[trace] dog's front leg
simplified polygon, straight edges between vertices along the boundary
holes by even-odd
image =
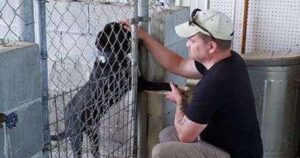
[[[96,158],[99,158],[100,157],[99,148],[99,140],[98,129],[99,127],[97,126],[95,127],[93,127],[87,131],[87,134],[89,138],[89,140],[91,143],[91,151],[92,155]]]
[[[81,158],[82,154],[82,150],[83,134],[81,130],[83,125],[82,121],[77,117],[75,116],[73,116],[74,121],[73,119],[72,123],[74,124],[68,126],[70,127],[70,128],[68,132],[71,136],[69,137],[71,144],[71,145],[73,152],[74,158]]]

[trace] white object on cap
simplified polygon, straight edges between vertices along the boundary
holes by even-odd
[[[218,11],[210,10],[205,10],[201,11],[198,11],[195,17],[194,18],[195,22],[199,24],[201,26],[206,29],[211,33],[214,38],[224,40],[232,40],[233,38],[233,24],[230,18],[224,14]],[[187,38],[192,36],[200,32],[209,36],[210,36],[209,33],[202,29],[200,27],[193,23],[190,24],[189,21],[184,23],[183,23],[175,27],[175,30],[178,35],[179,36],[183,38]]]

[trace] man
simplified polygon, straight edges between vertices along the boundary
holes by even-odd
[[[262,143],[256,112],[253,94],[246,65],[242,58],[235,52],[230,50],[231,43],[233,36],[233,25],[231,21],[227,16],[220,12],[210,10],[202,11],[196,8],[192,13],[191,17],[188,22],[179,25],[175,27],[175,31],[181,38],[189,38],[186,45],[189,50],[189,59],[184,59],[170,50],[164,47],[146,33],[143,29],[139,29],[138,34],[139,37],[158,62],[166,69],[178,75],[190,78],[202,78],[196,86],[190,104],[184,102],[185,98],[171,82],[172,92],[167,94],[167,98],[176,103],[176,109],[174,123],[174,127],[169,127],[160,132],[159,136],[161,143],[157,145],[153,148],[152,155],[155,158],[180,158],[184,157],[193,158],[261,158],[263,154]]]

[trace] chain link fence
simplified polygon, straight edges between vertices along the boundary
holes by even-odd
[[[47,31],[49,94],[49,112],[51,143],[51,148],[50,153],[51,157],[133,157],[134,153],[134,139],[137,135],[134,131],[135,125],[134,104],[135,102],[132,91],[136,83],[132,83],[132,71],[135,71],[136,66],[132,63],[129,57],[131,50],[131,46],[130,33],[125,30],[117,23],[111,23],[135,17],[133,10],[135,5],[134,1],[124,1],[118,2],[85,0],[87,1],[49,1],[46,5],[46,21]]]
[[[33,1],[29,0],[13,0],[15,1],[7,0],[2,0],[0,3],[0,44],[3,46],[13,46],[15,41],[24,41],[33,42],[35,41],[34,26],[33,5]]]
[[[59,0],[35,1],[39,3],[45,1],[46,28],[40,28],[34,21],[42,15],[34,14],[37,4],[32,0],[5,0],[0,2],[0,44],[4,47],[10,47],[19,41],[37,43],[34,37],[46,39],[48,66],[48,106],[49,124],[45,125],[45,130],[49,130],[50,135],[49,142],[45,142],[46,156],[55,158],[74,157],[134,157],[136,149],[135,145],[136,133],[135,97],[136,81],[135,82],[137,67],[136,60],[131,57],[135,47],[134,35],[122,28],[117,22],[121,20],[135,18],[136,2],[132,0],[109,1],[105,0],[98,1],[90,0],[79,1]],[[46,37],[40,37],[35,32],[39,29],[46,29]]]

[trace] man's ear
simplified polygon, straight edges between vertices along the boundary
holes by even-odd
[[[212,53],[216,51],[217,47],[217,43],[215,41],[211,41],[208,43],[209,53]]]

